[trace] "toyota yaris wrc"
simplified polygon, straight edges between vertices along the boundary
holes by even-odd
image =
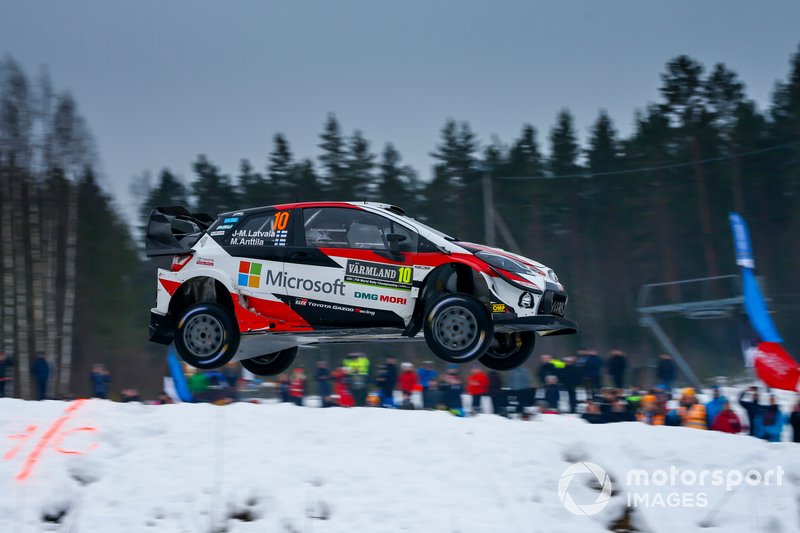
[[[564,318],[567,296],[553,271],[539,262],[498,249],[459,241],[406,216],[401,208],[381,203],[311,202],[262,207],[221,214],[215,219],[207,215],[192,214],[182,207],[157,207],[150,215],[146,235],[146,249],[148,256],[173,256],[171,269],[158,269],[156,308],[151,310],[150,340],[165,344],[173,342],[178,353],[188,364],[198,368],[215,368],[235,359],[256,375],[275,375],[291,366],[299,346],[317,343],[393,340],[423,336],[432,352],[447,362],[464,363],[477,359],[488,368],[507,371],[524,363],[533,351],[537,335],[575,334],[578,324]]]

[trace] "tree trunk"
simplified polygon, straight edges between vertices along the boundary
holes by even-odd
[[[67,189],[67,213],[65,269],[64,308],[62,319],[62,342],[58,393],[63,394],[69,391],[71,380],[75,294],[76,290],[76,255],[77,233],[78,183],[69,183]]]
[[[42,269],[41,213],[40,208],[40,189],[34,185],[29,190],[28,201],[29,207],[28,214],[29,218],[28,225],[30,230],[31,270],[32,281],[31,286],[31,300],[33,315],[33,320],[29,328],[33,333],[33,342],[34,354],[44,350],[45,333],[44,328],[44,293]],[[45,355],[51,367],[50,380],[47,390],[55,390],[52,386],[54,379],[54,354],[46,351]]]
[[[59,361],[58,346],[58,338],[59,334],[57,321],[58,307],[58,298],[56,286],[57,274],[59,266],[58,253],[58,231],[59,211],[52,199],[56,196],[55,186],[51,184],[45,189],[44,198],[44,212],[46,216],[42,217],[43,238],[42,243],[44,254],[44,299],[46,303],[44,311],[45,331],[45,353],[55,361]],[[55,379],[56,374],[52,373]]]
[[[5,185],[2,191],[2,218],[0,222],[0,241],[2,245],[3,291],[3,348],[7,358],[16,359],[14,318],[15,314],[15,284],[14,261],[15,257],[13,247],[12,232],[12,179],[8,170],[0,169],[3,178],[1,182]],[[7,396],[13,396],[15,381],[13,380],[6,384],[6,392]],[[14,376],[12,371],[9,377]]]
[[[12,187],[13,220],[12,232],[14,243],[14,260],[16,268],[16,277],[15,281],[16,293],[16,327],[18,343],[17,348],[17,370],[19,378],[19,395],[24,399],[31,399],[30,378],[30,364],[28,322],[27,265],[27,251],[24,238],[27,233],[24,222],[25,190],[21,176],[13,180]]]

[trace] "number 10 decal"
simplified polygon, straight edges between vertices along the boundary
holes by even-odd
[[[411,283],[413,270],[409,267],[401,267],[398,271],[398,281],[401,283]]]
[[[289,212],[283,211],[275,214],[274,225],[274,230],[282,230],[286,229],[289,217]]]

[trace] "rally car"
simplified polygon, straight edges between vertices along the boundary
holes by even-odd
[[[146,233],[146,251],[149,256],[173,256],[171,268],[158,270],[156,307],[151,310],[150,340],[165,344],[174,343],[177,352],[188,364],[200,369],[215,368],[235,359],[256,375],[276,375],[292,365],[299,346],[315,343],[377,341],[423,337],[434,354],[447,362],[464,363],[477,359],[488,368],[507,371],[524,363],[534,350],[536,335],[559,335],[576,333],[578,324],[564,318],[567,296],[554,271],[535,261],[503,250],[457,240],[409,217],[397,206],[368,202],[307,202],[261,207],[221,214],[215,219],[207,215],[191,213],[183,207],[159,207],[152,211]]]

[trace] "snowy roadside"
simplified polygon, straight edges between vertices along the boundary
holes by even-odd
[[[235,404],[223,407],[201,404],[150,406],[87,400],[44,439],[70,404],[55,401],[33,402],[5,399],[0,400],[0,428],[5,436],[23,435],[28,437],[4,439],[0,453],[0,531],[157,532],[365,531],[474,532],[483,531],[605,531],[624,514],[634,492],[641,496],[629,517],[639,531],[695,531],[722,498],[722,505],[711,521],[721,531],[797,531],[800,527],[800,449],[793,443],[768,443],[744,436],[631,423],[591,425],[572,417],[545,415],[527,423],[489,415],[463,419],[441,412],[400,411],[369,408],[311,409],[286,405]],[[557,488],[565,468],[582,461],[597,464],[609,474],[613,490],[606,506],[592,517],[569,513],[562,505]],[[781,484],[738,484],[726,495],[725,485],[627,486],[631,470],[723,471],[726,477],[732,469],[766,472],[782,468]],[[599,493],[589,485],[591,476],[577,476],[568,487],[575,502],[594,503]],[[668,495],[680,491],[681,506],[669,506]],[[16,479],[27,466],[31,469],[25,480]]]

